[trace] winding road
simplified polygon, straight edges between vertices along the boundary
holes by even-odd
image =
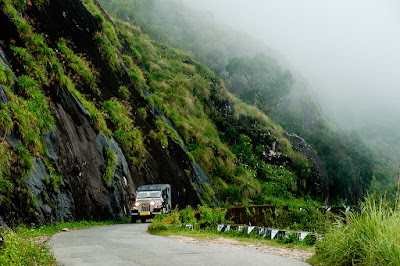
[[[231,247],[215,245],[200,245],[178,241],[168,237],[152,235],[146,232],[147,228],[149,224],[123,224],[119,225],[102,226],[60,233],[53,235],[49,242],[57,261],[57,264],[64,265],[166,265],[170,266],[175,265],[230,265],[278,265],[282,266],[291,265],[310,265],[299,260],[268,254],[240,247]]]

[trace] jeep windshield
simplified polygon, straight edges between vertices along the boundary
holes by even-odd
[[[161,197],[161,191],[141,191],[137,192],[137,196],[136,194],[137,199],[150,198],[157,198]]]

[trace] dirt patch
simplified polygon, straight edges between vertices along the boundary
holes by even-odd
[[[199,239],[191,237],[180,236],[174,235],[166,236],[180,242],[188,243],[198,245],[209,246],[216,245],[221,246],[234,247],[246,249],[251,249],[259,252],[271,254],[300,260],[305,261],[309,258],[314,254],[313,252],[290,248],[269,246],[261,243],[254,243],[236,240],[228,238],[223,237],[214,239]]]

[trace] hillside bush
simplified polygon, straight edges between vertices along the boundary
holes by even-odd
[[[199,205],[198,206],[198,211],[200,216],[199,223],[200,227],[205,227],[210,229],[211,230],[216,230],[216,227],[218,223],[226,223],[225,216],[227,212],[227,210],[219,209],[213,209],[207,206]]]

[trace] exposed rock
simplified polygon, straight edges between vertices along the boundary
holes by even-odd
[[[318,197],[323,201],[327,203],[329,196],[329,179],[326,168],[322,161],[318,156],[310,145],[302,138],[295,134],[285,132],[285,136],[289,139],[292,144],[293,150],[300,152],[306,155],[307,159],[311,164],[311,171],[310,175],[306,181],[306,192],[314,196]]]
[[[5,223],[1,217],[0,218],[0,227],[3,227],[8,228],[7,224]]]

